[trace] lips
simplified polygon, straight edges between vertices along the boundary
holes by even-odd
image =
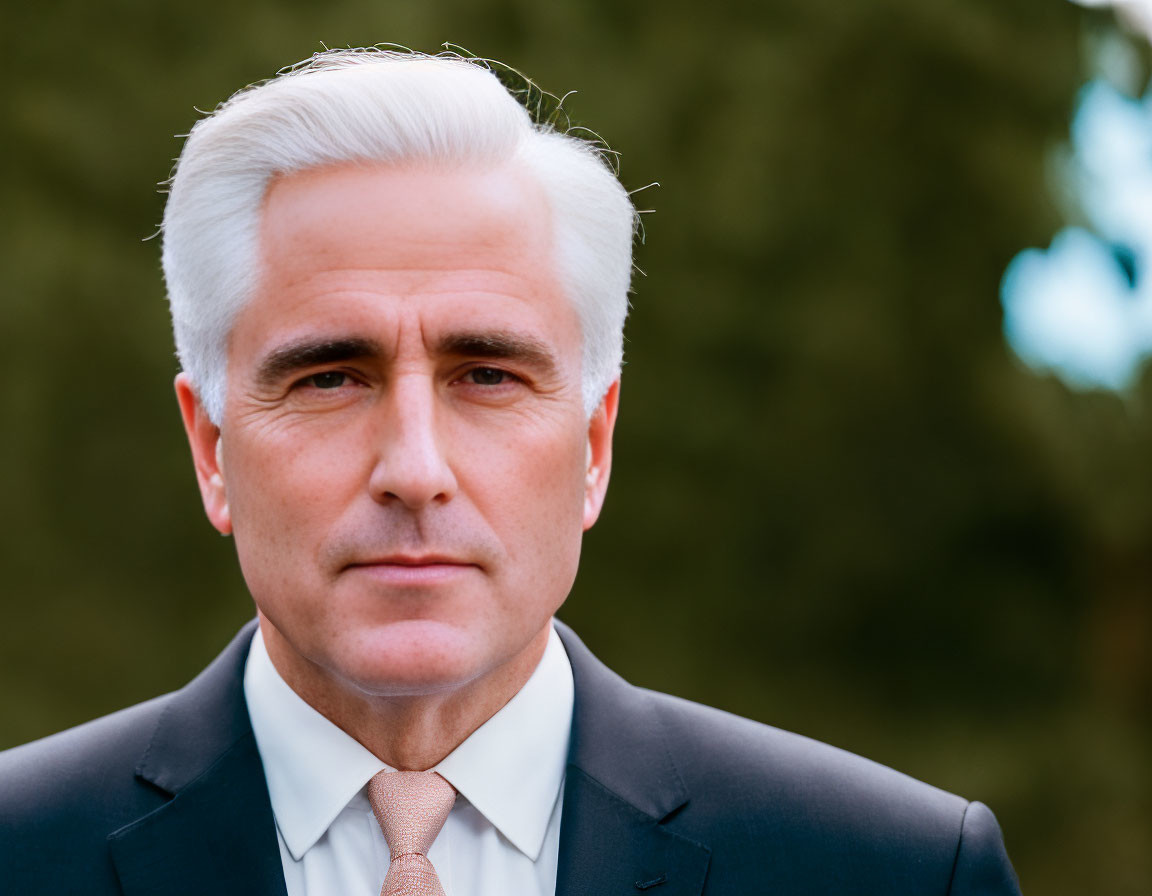
[[[354,562],[347,565],[346,571],[366,576],[385,584],[397,586],[410,586],[433,585],[448,582],[477,569],[477,564],[444,555],[431,554],[427,555],[392,555]]]
[[[426,555],[390,555],[378,558],[356,561],[348,564],[349,567],[389,566],[404,567],[449,566],[475,566],[471,562],[444,555],[434,554]]]

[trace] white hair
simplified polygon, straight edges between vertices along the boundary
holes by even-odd
[[[484,62],[446,53],[435,56],[390,50],[368,49],[324,52],[264,83],[239,92],[192,128],[175,167],[164,215],[162,259],[179,358],[212,421],[221,421],[226,389],[228,336],[237,315],[253,294],[258,276],[259,232],[264,196],[272,177],[343,162],[428,162],[447,166],[521,166],[540,181],[552,213],[555,260],[559,277],[578,313],[582,330],[582,394],[586,413],[591,414],[620,371],[636,212],[598,145],[535,122]]]

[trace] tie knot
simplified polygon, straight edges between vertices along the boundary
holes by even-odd
[[[393,863],[400,856],[412,854],[426,855],[444,824],[455,802],[456,790],[436,772],[385,772],[375,775],[368,783],[368,797],[388,845]]]

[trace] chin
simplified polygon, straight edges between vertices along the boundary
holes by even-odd
[[[491,670],[480,654],[475,634],[448,624],[427,620],[413,620],[390,624],[366,634],[349,647],[349,654],[337,659],[336,665],[344,667],[342,671],[360,690],[373,696],[414,696],[451,690],[463,686]],[[499,665],[498,661],[491,661],[491,667]],[[349,660],[355,668],[348,668]]]

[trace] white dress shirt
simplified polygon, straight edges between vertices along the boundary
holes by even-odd
[[[563,784],[573,708],[573,681],[570,663],[556,632],[552,630],[543,658],[526,684],[507,704],[434,768],[459,791],[456,803],[428,855],[448,896],[554,896]],[[389,852],[364,790],[370,777],[389,767],[300,698],[277,673],[258,630],[246,663],[244,691],[274,813],[288,896],[378,896],[389,865]]]

